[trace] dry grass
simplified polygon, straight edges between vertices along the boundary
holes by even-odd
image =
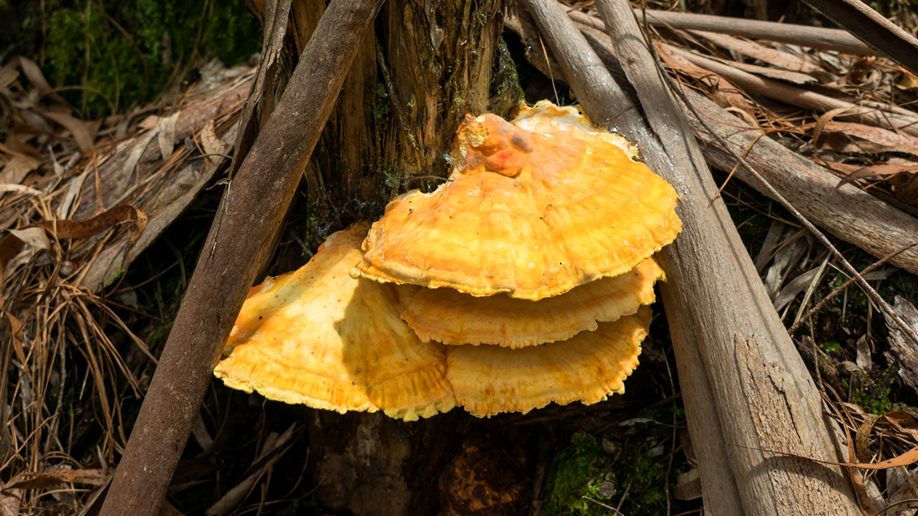
[[[74,110],[50,90],[34,63],[19,57],[0,69],[0,101],[11,108],[0,131],[6,143],[0,147],[0,202],[0,228],[11,230],[0,240],[0,272],[3,280],[0,331],[2,370],[2,423],[0,477],[6,485],[0,502],[17,512],[78,512],[88,491],[107,475],[128,436],[124,407],[137,408],[126,400],[141,399],[156,357],[123,317],[141,310],[126,290],[113,297],[124,270],[181,211],[221,165],[229,142],[251,77],[251,70],[218,70],[174,102],[177,109],[165,103],[99,121],[79,121]],[[90,475],[75,474],[71,469],[94,472]]]

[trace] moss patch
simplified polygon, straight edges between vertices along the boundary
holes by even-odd
[[[578,432],[571,437],[570,444],[556,456],[549,471],[543,498],[543,512],[548,515],[606,515],[611,513],[610,506],[625,514],[663,514],[667,508],[667,487],[680,472],[687,471],[689,467],[682,453],[675,454],[670,468],[673,431],[671,424],[674,415],[672,406],[660,406],[640,411],[637,417],[608,428],[597,437],[591,434]],[[676,419],[684,422],[684,416],[678,408]]]
[[[545,514],[594,515],[606,514],[609,510],[596,503],[613,504],[613,498],[617,492],[616,477],[612,470],[613,457],[604,451],[593,435],[582,433],[573,434],[570,445],[555,458],[554,465],[547,487],[544,509]]]
[[[45,0],[43,9],[33,6],[37,1],[24,2],[15,14],[19,19],[22,41],[40,40],[40,49],[17,48],[14,41],[2,41],[3,49],[39,54],[41,65],[52,84],[63,88],[62,93],[89,117],[100,117],[151,100],[168,86],[180,84],[198,59],[216,56],[228,65],[236,64],[258,50],[260,43],[258,23],[240,2],[233,0],[208,0],[201,2],[146,0],[123,2],[112,0]]]

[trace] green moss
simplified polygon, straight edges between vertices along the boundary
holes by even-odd
[[[44,49],[45,61],[41,63],[52,83],[65,88],[63,93],[89,116],[98,117],[151,100],[167,86],[179,83],[199,59],[216,56],[229,65],[236,64],[258,50],[260,41],[258,24],[239,2],[228,0],[212,0],[201,2],[142,0],[123,2],[112,0],[47,0],[45,6],[48,26]],[[38,30],[33,21],[23,20],[23,30]]]
[[[841,353],[842,349],[841,345],[838,341],[830,340],[824,342],[820,344],[820,348],[827,354],[836,354]]]
[[[607,514],[609,510],[590,500],[610,505],[617,491],[615,484],[615,476],[612,472],[612,457],[604,451],[595,438],[591,434],[577,433],[571,439],[571,444],[556,457],[547,486],[547,494],[545,498],[544,513],[548,515],[598,515]]]
[[[872,375],[859,372],[852,374],[851,381],[851,402],[855,403],[871,413],[880,415],[890,411],[893,403],[890,397],[895,379],[895,373],[890,370],[884,370],[879,373]]]
[[[511,114],[520,104],[524,98],[524,94],[520,84],[516,68],[504,38],[500,38],[498,42],[497,56],[494,67],[490,89],[490,97],[489,106],[491,111],[505,117]]]
[[[680,473],[691,469],[681,453],[673,457],[671,468],[669,454],[672,446],[673,430],[671,424],[675,415],[677,421],[684,421],[683,411],[669,406],[660,406],[643,410],[628,424],[619,425],[604,432],[601,445],[595,436],[584,433],[574,433],[571,443],[556,456],[548,473],[542,511],[547,515],[605,515],[610,513],[610,506],[627,515],[660,514],[666,512],[667,494],[666,486]]]

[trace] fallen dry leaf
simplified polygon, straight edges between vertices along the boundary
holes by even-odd
[[[41,160],[35,158],[24,154],[15,154],[0,171],[0,183],[13,184],[20,184],[27,174],[39,168],[42,164]]]
[[[18,56],[17,58],[19,66],[28,80],[34,85],[36,86],[41,94],[47,94],[53,89],[42,73],[39,66],[32,60],[23,56]]]
[[[51,231],[60,239],[73,239],[86,238],[126,221],[134,221],[140,233],[146,225],[147,216],[140,210],[128,205],[122,205],[110,209],[98,215],[84,221],[62,220],[39,221],[38,225]]]
[[[839,140],[843,143],[852,143],[851,146],[836,147],[832,150],[851,153],[862,152],[872,153],[887,152],[903,152],[918,156],[918,138],[906,134],[898,133],[877,127],[851,122],[843,122],[827,121],[820,126],[815,124],[806,124],[800,127],[806,129],[816,126],[820,131],[814,131],[814,146],[820,134],[825,133],[836,133],[845,136]]]
[[[835,188],[839,188],[845,184],[852,182],[859,179],[872,178],[882,178],[888,180],[900,174],[910,174],[918,172],[918,162],[896,161],[865,166],[815,159],[814,161],[832,170],[846,174],[846,175]]]
[[[198,134],[203,152],[207,157],[208,162],[214,165],[220,162],[229,145],[218,137],[214,129],[214,120],[209,120],[204,126]]]
[[[47,118],[57,123],[70,131],[81,151],[87,153],[92,149],[98,125],[80,120],[65,113],[49,111],[41,113]]]
[[[3,486],[3,490],[14,489],[39,489],[62,483],[82,484],[100,486],[106,484],[109,473],[101,469],[73,469],[65,467],[59,467],[31,473],[22,473],[13,478],[10,482]]]
[[[896,83],[896,87],[903,90],[907,90],[918,89],[918,76],[912,73],[903,67],[899,66],[898,69],[902,76],[900,78]]]
[[[9,230],[9,233],[28,245],[38,249],[47,250],[51,248],[51,244],[46,234],[44,229],[36,227],[29,227],[31,228],[17,229],[13,229]]]

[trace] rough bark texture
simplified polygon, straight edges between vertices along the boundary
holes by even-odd
[[[633,19],[630,32],[621,26],[631,15],[627,2],[601,2],[625,72],[637,90],[641,108],[622,110],[613,97],[621,94],[607,85],[613,80],[605,68],[594,65],[598,59],[556,2],[548,0],[527,0],[527,4],[586,111],[597,123],[618,129],[641,145],[644,160],[675,186],[681,197],[679,211],[684,223],[683,235],[661,253],[662,263],[670,280],[662,290],[677,357],[691,346],[698,350],[715,403],[700,407],[686,407],[695,442],[709,437],[698,433],[700,422],[718,420],[730,469],[735,479],[743,511],[749,514],[819,513],[829,507],[840,514],[855,514],[859,511],[841,469],[820,466],[801,459],[773,455],[763,450],[776,450],[828,460],[840,459],[823,413],[818,392],[776,313],[727,213],[689,128],[659,76]],[[711,507],[707,509],[735,513],[735,507]],[[586,61],[587,67],[577,66],[580,60]],[[680,376],[693,373],[680,369]]]
[[[270,247],[299,181],[299,176],[331,111],[347,70],[357,50],[356,42],[374,19],[382,0],[336,0],[322,20],[291,77],[291,84],[279,101],[277,109],[241,164],[232,188],[228,189],[211,230],[119,465],[101,513],[105,515],[150,515],[157,514],[211,378],[213,369],[248,290],[259,270],[269,257]]]

